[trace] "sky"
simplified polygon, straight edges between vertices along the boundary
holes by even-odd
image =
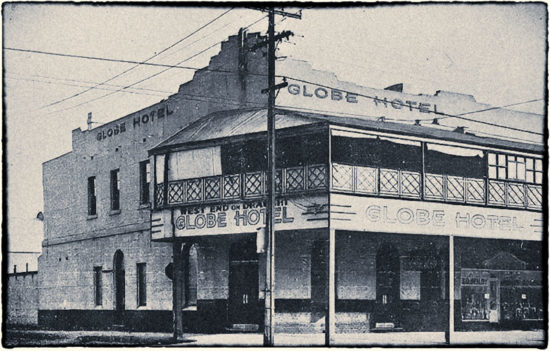
[[[145,80],[165,68],[94,60],[56,56],[9,50],[20,49],[135,61],[143,61],[157,54],[150,62],[172,65],[185,60],[182,65],[199,68],[207,65],[210,57],[219,51],[221,41],[252,24],[248,31],[265,33],[268,24],[265,14],[253,9],[214,7],[189,7],[56,4],[3,4],[3,79],[5,131],[8,172],[7,190],[9,250],[40,251],[42,238],[42,224],[35,215],[43,209],[41,163],[71,150],[71,130],[85,127],[88,112],[92,112],[94,122],[105,123],[155,103],[177,92],[179,85],[192,79],[194,70],[174,69]],[[276,31],[291,30],[295,35],[280,45],[277,55],[306,60],[317,69],[333,72],[342,80],[374,88],[382,88],[397,83],[404,83],[404,92],[434,94],[438,89],[474,95],[477,101],[497,106],[544,98],[546,79],[546,7],[542,4],[454,4],[448,3],[302,9],[302,20],[276,17]],[[513,107],[518,110],[543,114],[546,106],[541,101]],[[94,89],[90,88],[117,75],[121,75]],[[128,89],[120,88],[144,80]]]

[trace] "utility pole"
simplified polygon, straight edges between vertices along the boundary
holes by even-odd
[[[273,318],[275,306],[274,291],[274,273],[275,235],[273,214],[275,205],[275,183],[274,178],[275,172],[275,118],[274,114],[275,94],[274,88],[275,82],[275,62],[274,11],[271,7],[268,16],[268,100],[267,123],[268,158],[267,181],[267,190],[268,199],[266,211],[267,220],[266,224],[267,228],[268,242],[266,256],[265,302],[265,311],[264,346],[274,346],[274,328]]]
[[[267,125],[267,144],[268,168],[266,174],[267,182],[267,195],[268,199],[266,209],[266,232],[267,236],[266,263],[266,272],[264,302],[265,300],[264,321],[264,346],[274,346],[274,326],[273,319],[275,308],[274,286],[275,270],[275,239],[274,216],[273,216],[275,204],[275,176],[276,172],[275,157],[276,153],[275,144],[275,116],[274,112],[275,104],[275,91],[286,86],[287,82],[275,85],[275,42],[293,34],[287,31],[275,36],[275,27],[274,18],[275,14],[301,19],[301,14],[295,14],[269,8],[259,10],[268,12],[268,36],[267,41],[260,42],[249,49],[254,50],[267,44],[268,48],[268,87],[262,90],[262,93],[268,92]]]

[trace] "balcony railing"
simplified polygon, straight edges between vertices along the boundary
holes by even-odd
[[[172,181],[168,182],[167,197],[167,205],[191,204],[203,202],[252,198],[264,196],[267,192],[265,171],[240,174],[225,175]],[[326,189],[328,185],[328,165],[320,164],[280,169],[276,169],[275,186],[277,194],[287,194]],[[165,206],[164,199],[165,193],[164,182],[155,186],[155,203],[157,207]]]
[[[423,185],[421,172],[415,172],[371,167],[355,166],[332,163],[332,170],[331,189],[336,190],[361,194],[379,195],[440,201],[517,208],[542,209],[542,185],[462,177],[425,173]]]

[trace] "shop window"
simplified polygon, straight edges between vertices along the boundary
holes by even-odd
[[[198,272],[198,256],[197,249],[194,243],[189,249],[185,266],[184,271],[184,306],[187,308],[191,308],[196,307],[197,303],[197,294]]]
[[[99,306],[102,305],[102,268],[103,267],[99,266],[98,267],[94,267],[94,302],[95,306]]]
[[[150,187],[151,179],[150,168],[150,164],[149,160],[145,160],[147,161],[140,162],[139,166],[140,176],[140,204],[146,204],[150,202]]]
[[[93,177],[89,177],[88,180],[88,215],[90,216],[94,216],[97,214],[96,207],[96,178],[95,176]]]
[[[137,306],[146,306],[147,302],[146,287],[146,263],[137,263]]]
[[[120,182],[119,169],[118,169],[110,171],[110,176],[111,198],[111,210],[116,211],[116,210],[120,210]]]

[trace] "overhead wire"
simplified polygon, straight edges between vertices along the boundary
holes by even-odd
[[[232,74],[236,72],[229,70],[216,69],[200,68],[180,66],[181,63],[188,61],[197,56],[205,52],[222,43],[224,40],[217,42],[210,46],[187,58],[179,62],[174,65],[167,65],[148,63],[148,62],[143,64],[148,65],[167,67],[167,68],[131,84],[125,86],[115,91],[109,93],[81,103],[73,106],[62,109],[46,113],[49,114],[61,112],[75,108],[91,102],[93,102],[112,95],[116,93],[129,88],[142,82],[157,76],[167,71],[172,68],[180,68],[191,69],[197,71],[205,71],[223,73],[228,73]],[[268,16],[262,16],[262,17],[243,28],[249,28]],[[266,76],[266,74],[255,74],[249,72],[249,74],[254,75]]]
[[[94,86],[65,98],[56,101],[41,107],[44,108],[55,105],[73,98],[83,94],[94,89],[119,77],[129,72],[138,67],[142,64],[147,62],[158,56],[177,45],[189,38],[216,21],[231,11],[234,8],[230,8],[230,9],[224,12],[189,34],[160,51],[141,62],[102,82]]]
[[[26,81],[54,85],[62,85],[76,87],[90,87],[90,85],[74,84],[69,83],[65,82],[58,82],[43,80],[38,80],[27,78],[22,78],[6,77],[6,79],[16,80],[21,81]],[[142,95],[155,96],[163,97],[166,96],[159,93],[150,93],[128,90],[123,92],[125,93]],[[95,89],[109,91],[114,91],[114,88],[108,88],[109,86],[114,87],[111,85],[105,85],[105,87],[95,87]],[[115,88],[116,90],[116,85]]]

